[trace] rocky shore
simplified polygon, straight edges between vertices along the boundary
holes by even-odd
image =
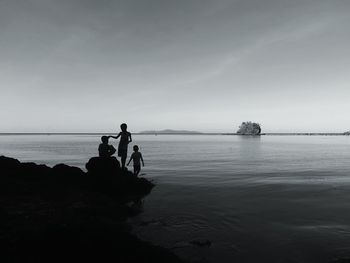
[[[1,262],[23,262],[27,261],[42,262],[182,262],[176,255],[165,249],[140,240],[130,233],[130,227],[126,223],[127,218],[139,212],[133,206],[138,204],[142,197],[150,193],[154,185],[146,179],[134,177],[131,172],[121,170],[118,160],[114,158],[91,158],[86,165],[87,173],[76,167],[59,164],[51,168],[45,165],[40,165],[33,163],[22,163],[16,159],[0,156],[0,245],[3,251],[0,255]]]

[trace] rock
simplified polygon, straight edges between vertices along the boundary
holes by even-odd
[[[137,196],[142,196],[147,194],[150,192],[154,185],[149,181],[144,178],[139,178],[134,176],[132,172],[128,171],[127,169],[123,170],[121,169],[119,161],[114,157],[93,157],[86,164],[87,173],[92,181],[94,187],[96,191],[105,191],[111,194],[115,194],[118,193],[131,196],[134,196],[133,199],[138,200]]]
[[[350,258],[340,258],[342,259],[337,259],[333,260],[330,262],[328,263],[350,263]]]
[[[2,170],[7,172],[16,169],[18,169],[20,165],[20,161],[16,159],[3,156],[0,156],[0,166]]]
[[[30,180],[36,179],[37,180],[45,180],[50,178],[47,178],[47,175],[50,174],[52,169],[49,167],[45,165],[39,165],[32,162],[29,162],[25,163],[21,163],[20,166],[20,173],[22,174],[23,178]]]
[[[56,165],[52,168],[53,172],[54,173],[58,175],[65,176],[77,177],[81,177],[85,175],[85,174],[80,168],[72,166],[67,166],[69,165],[63,164],[62,163]]]
[[[88,169],[88,174],[76,167],[60,164],[50,167],[33,163],[22,163],[15,159],[0,155],[0,232],[1,262],[22,262],[26,261],[41,262],[102,262],[109,261],[130,263],[135,262],[182,262],[176,255],[165,249],[140,240],[130,233],[130,227],[126,224],[126,220],[130,215],[134,215],[138,210],[134,209],[130,212],[129,203],[136,201],[151,191],[153,184],[144,178],[137,178],[127,171],[122,171],[118,162],[114,157],[104,161],[99,158],[91,158],[86,165]],[[143,204],[140,203],[140,212]]]
[[[58,164],[53,167],[51,172],[55,179],[57,183],[73,184],[77,185],[82,183],[86,177],[86,173],[79,168],[73,166],[69,166],[65,164]]]
[[[196,246],[201,247],[210,247],[212,243],[210,240],[192,240],[194,241],[190,241],[189,243]]]
[[[114,157],[105,158],[101,157],[92,157],[85,166],[88,171],[89,174],[96,175],[96,174],[106,176],[116,176],[121,174],[121,169],[119,161]]]
[[[59,164],[51,168],[45,165],[40,165],[30,162],[26,163],[22,163],[15,159],[2,156],[0,158],[0,169],[3,181],[5,177],[10,181],[7,184],[8,190],[27,193],[34,192],[38,194],[42,193],[47,196],[52,190],[57,197],[61,190],[61,195],[67,195],[68,188],[72,194],[80,192],[83,190],[92,192],[96,191],[115,196],[125,196],[132,200],[138,199],[149,193],[154,185],[149,181],[144,178],[137,178],[130,172],[126,170],[121,170],[119,161],[114,157],[107,158],[95,157],[91,158],[86,165],[88,172],[86,173],[77,167],[69,166],[65,164]],[[6,188],[3,182],[0,187]]]

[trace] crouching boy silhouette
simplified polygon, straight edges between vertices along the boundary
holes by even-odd
[[[113,146],[108,144],[108,137],[106,136],[102,136],[101,139],[102,143],[100,144],[98,148],[100,158],[101,157],[105,157],[103,158],[110,157],[116,152],[116,150]]]

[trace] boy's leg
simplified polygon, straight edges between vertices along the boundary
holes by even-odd
[[[127,149],[124,149],[120,147],[118,147],[118,155],[121,159],[121,168],[124,169],[125,167],[126,160],[127,158]]]
[[[137,166],[134,166],[134,175],[137,176],[139,174],[140,170],[141,169],[139,165],[135,165]]]
[[[121,157],[122,169],[126,168],[125,167],[126,160],[127,158],[126,154],[123,154]]]

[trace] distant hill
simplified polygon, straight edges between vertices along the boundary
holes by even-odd
[[[344,135],[350,135],[350,131],[346,131],[348,132],[344,132]]]
[[[152,130],[142,131],[139,133],[146,134],[201,134],[201,132],[195,131],[183,130],[179,130],[166,129],[162,130]]]

